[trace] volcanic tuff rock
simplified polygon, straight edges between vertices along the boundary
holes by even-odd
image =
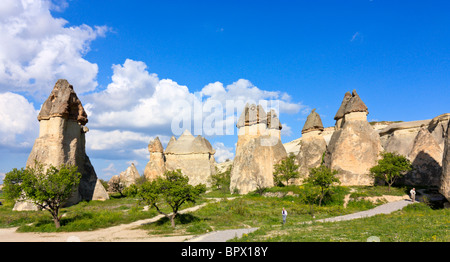
[[[60,79],[56,83],[50,95],[43,105],[38,117],[40,125],[39,137],[36,139],[27,161],[27,166],[35,166],[35,160],[45,165],[51,164],[57,166],[64,164],[76,165],[82,176],[79,186],[67,203],[67,205],[75,204],[82,200],[95,200],[94,195],[94,191],[96,187],[97,176],[93,167],[90,162],[85,150],[85,133],[89,130],[84,125],[88,122],[87,115],[72,86],[65,79]]]
[[[208,140],[199,135],[200,136],[195,137],[186,129],[183,134],[177,139],[171,139],[164,152],[165,160],[165,166],[166,170],[172,170],[181,169],[183,174],[189,177],[189,183],[193,185],[204,184],[209,185],[209,178],[215,171],[215,161],[214,156],[215,152]]]
[[[131,165],[124,171],[119,174],[119,178],[121,183],[123,183],[124,186],[127,187],[133,184],[136,184],[137,181],[140,177],[140,175],[137,169],[134,164],[135,163],[131,163]]]
[[[352,95],[350,92],[346,92],[344,96],[343,100],[334,118],[335,121],[336,119],[336,123],[335,127],[337,131],[339,129],[341,128],[343,124],[343,120],[346,106],[350,99],[351,99]]]
[[[395,123],[391,124],[379,131],[380,138],[384,149],[389,152],[396,152],[405,156],[408,156],[412,149],[414,141],[422,127],[426,127],[432,136],[442,149],[444,151],[444,143],[448,124],[450,116],[447,112],[446,114],[442,114],[432,119]]]
[[[316,109],[313,109],[310,114],[309,114],[305,123],[302,130],[302,134],[304,134],[304,133],[317,130],[318,131],[323,131],[324,129],[321,119],[318,113],[315,112]]]
[[[369,169],[376,164],[379,154],[382,150],[379,135],[367,121],[367,116],[368,112],[367,108],[354,89],[351,97],[347,102],[345,106],[344,115],[341,129],[335,131],[332,136],[328,145],[325,157],[325,164],[332,169],[339,170],[338,177],[343,185],[369,185],[373,184],[373,180],[369,175]]]
[[[442,163],[443,151],[426,127],[424,125],[420,130],[413,142],[413,145],[411,150],[407,156],[410,160],[414,169],[397,182],[404,185],[426,185],[439,186],[442,172]]]
[[[144,171],[144,175],[149,181],[163,175],[166,170],[173,170],[180,169],[184,175],[189,176],[189,184],[196,185],[201,183],[209,185],[209,177],[215,173],[215,161],[214,156],[215,152],[208,140],[201,136],[194,137],[187,129],[177,140],[173,135],[164,151],[159,138],[157,138],[149,143],[150,159]]]
[[[314,168],[319,166],[321,164],[323,155],[325,152],[327,147],[327,143],[321,133],[324,129],[320,116],[315,112],[315,109],[313,109],[306,121],[302,130],[302,135],[301,146],[297,156],[297,160],[299,167],[300,178],[297,183],[301,183],[304,178],[308,177],[310,168]]]
[[[155,179],[158,177],[162,176],[166,170],[165,167],[165,161],[164,150],[162,145],[159,139],[159,137],[157,137],[153,140],[149,142],[148,148],[150,155],[150,159],[145,168],[144,173],[145,178],[150,181]]]
[[[97,180],[94,192],[93,199],[97,200],[104,201],[109,199],[109,195],[106,190],[98,178]]]
[[[261,105],[247,104],[242,113],[237,124],[238,130],[238,141],[236,147],[236,155],[234,159],[231,174],[230,189],[233,193],[236,188],[242,195],[261,187],[268,187],[273,186],[273,166],[288,155],[280,139],[280,131],[282,127],[277,116],[275,111],[271,111],[267,115]]]
[[[442,172],[440,190],[439,190],[450,202],[450,120],[447,126],[447,131],[445,136],[444,149],[442,164]]]

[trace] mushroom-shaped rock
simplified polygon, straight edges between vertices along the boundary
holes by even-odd
[[[347,114],[354,112],[366,112],[368,115],[368,109],[364,102],[362,101],[360,97],[357,93],[355,89],[354,91],[353,89],[352,96],[348,102],[345,107],[344,114],[344,115]]]
[[[87,115],[83,107],[81,102],[74,91],[72,85],[70,85],[68,81],[64,79],[59,79],[56,83],[50,95],[47,100],[43,104],[38,116],[38,120],[47,120],[53,117],[62,117],[62,118],[75,120],[82,125],[84,125],[88,122]]]
[[[321,119],[318,113],[314,111],[317,109],[313,109],[310,114],[309,114],[302,130],[302,134],[312,131],[323,131],[324,129]]]

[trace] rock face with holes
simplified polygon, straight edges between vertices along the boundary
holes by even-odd
[[[270,187],[274,185],[273,176],[274,165],[287,156],[286,151],[280,139],[280,131],[282,128],[277,113],[273,110],[266,114],[262,106],[253,104],[247,104],[244,109],[238,121],[237,126],[239,128],[238,135],[238,140],[236,148],[236,154],[231,171],[231,175],[230,188],[231,192],[239,191],[242,194],[246,194],[259,188]]]
[[[337,176],[343,185],[372,185],[375,181],[369,174],[369,169],[377,163],[382,148],[379,135],[367,121],[368,109],[354,89],[349,99],[347,93],[339,110],[343,112],[343,117],[337,120],[341,122],[337,129],[333,134],[328,145],[325,157],[325,164],[330,168],[338,171],[340,173]]]
[[[65,164],[78,166],[78,171],[82,175],[80,183],[78,188],[67,202],[66,205],[70,205],[75,204],[82,200],[95,200],[95,192],[97,181],[97,175],[85,151],[85,134],[89,129],[85,126],[88,121],[86,113],[72,86],[65,79],[60,79],[56,83],[49,97],[44,103],[38,116],[40,126],[39,135],[34,144],[27,161],[26,166],[34,166],[37,160],[40,164],[58,166]]]
[[[297,156],[297,160],[299,167],[300,178],[296,182],[297,184],[301,184],[303,180],[309,176],[309,172],[310,168],[314,168],[319,166],[322,162],[323,155],[326,151],[327,147],[327,143],[322,135],[324,128],[319,114],[315,112],[315,109],[313,109],[306,121],[302,130],[302,139],[300,143],[301,145],[299,152]]]

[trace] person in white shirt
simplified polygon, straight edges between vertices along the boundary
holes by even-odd
[[[411,196],[412,202],[415,202],[415,197],[416,193],[415,188],[414,188],[410,190],[410,194]]]
[[[287,212],[283,206],[282,214],[283,222],[284,225],[286,222]]]

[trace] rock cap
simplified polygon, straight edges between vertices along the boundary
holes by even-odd
[[[87,115],[83,107],[81,102],[78,98],[74,90],[72,85],[70,85],[68,81],[64,79],[59,79],[56,83],[50,95],[44,103],[38,116],[38,120],[47,120],[53,117],[61,117],[67,119],[75,120],[82,125],[84,125],[88,122]]]
[[[344,96],[343,100],[340,107],[337,112],[334,118],[334,120],[338,120],[344,117],[345,109],[346,106],[350,99],[351,99],[352,95],[350,92],[346,92]]]
[[[282,129],[282,125],[279,120],[278,115],[274,109],[271,109],[267,114],[267,127],[270,129],[275,129],[280,130]]]
[[[246,126],[250,126],[256,124],[262,123],[266,123],[267,125],[267,115],[262,106],[261,105],[251,104],[251,105],[247,103],[245,106],[243,111],[238,121],[236,126],[239,128]]]
[[[368,113],[368,109],[364,102],[361,99],[357,93],[355,89],[354,91],[353,89],[352,96],[348,102],[345,107],[344,115],[349,113],[356,112],[364,112]]]
[[[151,140],[148,146],[148,148],[149,152],[153,153],[154,152],[163,153],[164,151],[163,147],[160,141],[159,137],[154,138],[156,139]]]
[[[302,130],[302,134],[312,131],[316,130],[323,131],[324,129],[321,119],[318,113],[314,111],[317,109],[312,109],[311,113],[309,114]]]

